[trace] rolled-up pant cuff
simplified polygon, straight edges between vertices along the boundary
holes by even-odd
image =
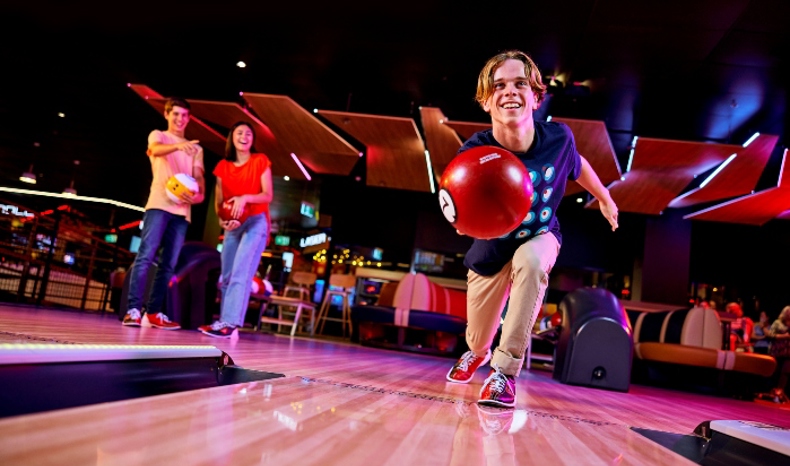
[[[509,375],[518,376],[523,365],[523,358],[514,358],[497,348],[494,351],[492,356],[491,365],[496,364],[504,374]]]

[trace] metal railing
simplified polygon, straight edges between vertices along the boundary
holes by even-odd
[[[16,212],[3,212],[0,216],[0,301],[45,305],[53,305],[104,312],[111,308],[112,291],[119,288],[117,281],[113,283],[114,274],[120,267],[127,271],[134,258],[134,254],[123,248],[92,235],[90,227],[66,211],[54,210],[48,215],[21,208]]]

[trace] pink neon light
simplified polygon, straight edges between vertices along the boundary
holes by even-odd
[[[291,156],[305,176],[308,181],[310,181],[311,177],[297,156],[293,153],[290,153]]]

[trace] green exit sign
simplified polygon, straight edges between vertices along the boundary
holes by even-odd
[[[276,235],[275,238],[275,245],[280,246],[288,246],[290,243],[290,238],[289,236],[281,235]]]
[[[117,234],[106,234],[104,238],[107,243],[111,243],[112,244],[117,243],[118,238]]]

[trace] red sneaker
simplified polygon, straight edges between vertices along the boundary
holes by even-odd
[[[217,321],[210,325],[200,327],[199,330],[206,335],[218,338],[238,338],[238,328],[235,326],[222,321]]]
[[[448,381],[456,383],[470,383],[475,371],[481,366],[487,363],[491,358],[491,352],[489,349],[483,357],[476,356],[472,351],[465,352],[448,373],[446,377]]]
[[[126,314],[123,319],[122,326],[130,326],[141,327],[141,312],[137,309],[130,309]]]
[[[167,316],[160,312],[156,314],[146,313],[141,320],[141,327],[151,327],[163,329],[168,330],[177,330],[181,328],[180,324],[171,321]]]
[[[497,365],[493,363],[491,371],[481,390],[478,403],[484,405],[504,407],[514,407],[516,403],[516,396],[515,377],[512,375],[503,374]]]

